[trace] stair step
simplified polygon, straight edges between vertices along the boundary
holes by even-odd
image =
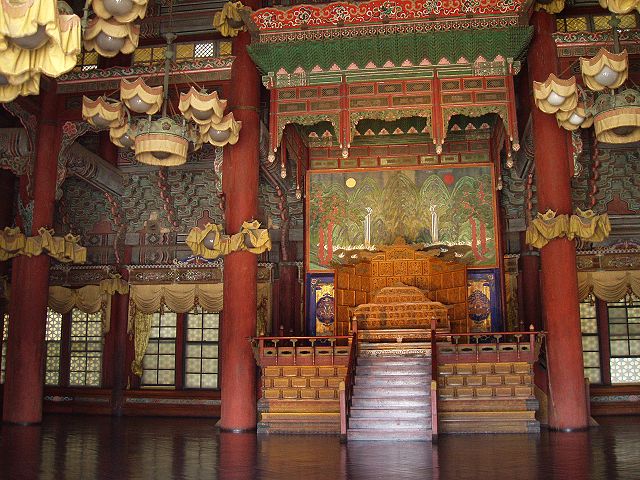
[[[431,418],[411,419],[376,418],[350,418],[349,423],[349,429],[366,429],[381,430],[383,429],[396,431],[397,430],[410,430],[418,428],[431,429]]]
[[[347,437],[348,441],[366,440],[383,441],[431,441],[431,429],[425,429],[399,430],[392,431],[368,429],[350,429],[347,433]]]
[[[540,433],[540,425],[538,421],[509,420],[505,420],[500,422],[488,422],[484,421],[468,422],[444,421],[439,422],[439,432],[442,433]]]
[[[391,396],[404,396],[409,397],[426,395],[428,391],[429,391],[426,384],[422,386],[414,386],[392,385],[383,386],[355,385],[353,392],[353,398],[379,398]]]
[[[417,395],[410,397],[397,397],[393,396],[373,398],[368,398],[356,397],[352,398],[352,406],[355,408],[398,407],[423,407],[430,404],[430,396],[426,395],[417,396]]]
[[[418,365],[431,366],[431,358],[427,357],[358,357],[357,364],[359,366],[395,365]]]
[[[364,365],[357,367],[356,372],[357,376],[378,375],[412,376],[418,374],[430,374],[430,369],[422,365]]]
[[[351,408],[350,413],[350,419],[369,418],[383,418],[406,419],[430,419],[431,415],[430,405],[416,408],[389,408],[389,407],[374,409],[376,408]]]
[[[390,387],[395,386],[420,386],[429,389],[431,381],[429,375],[425,374],[424,375],[404,376],[382,375],[379,376],[375,375],[359,376],[361,377],[356,376],[355,381],[355,386],[369,387],[388,386]]]

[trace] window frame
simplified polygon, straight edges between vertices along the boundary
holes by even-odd
[[[143,359],[143,375],[138,378],[138,387],[142,390],[161,390],[180,391],[203,392],[211,392],[220,390],[220,371],[221,367],[220,352],[220,339],[219,335],[223,312],[212,312],[200,311],[201,315],[211,313],[218,315],[218,340],[215,342],[206,342],[207,345],[216,343],[217,349],[216,387],[186,387],[187,363],[188,358],[197,358],[195,357],[187,357],[187,343],[199,343],[203,346],[203,342],[196,342],[187,340],[188,331],[187,324],[189,313],[180,313],[176,314],[176,336],[174,340],[174,381],[173,385],[152,385],[143,383],[144,369],[144,356]],[[154,314],[160,314],[160,311]]]

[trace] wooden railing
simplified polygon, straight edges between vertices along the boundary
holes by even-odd
[[[340,416],[340,431],[342,441],[346,441],[348,423],[348,419],[355,380],[356,366],[358,354],[357,322],[354,317],[352,324],[352,328],[350,342],[351,347],[347,367],[347,372],[344,381],[340,383],[339,388]]]
[[[437,359],[439,363],[490,362],[511,361],[525,361],[533,364],[537,359],[542,341],[547,332],[530,330],[518,332],[497,332],[456,334],[450,333],[445,334],[435,333],[436,342],[432,341],[433,357]],[[433,366],[437,368],[435,361]]]
[[[325,337],[256,337],[251,339],[256,360],[259,366],[290,365],[346,365],[348,361],[351,341],[351,336],[329,336]]]
[[[432,319],[431,324],[431,339],[432,371],[431,382],[430,386],[431,402],[432,437],[432,441],[437,440],[438,432],[438,417],[437,394],[438,359],[437,338],[437,323],[436,319]]]

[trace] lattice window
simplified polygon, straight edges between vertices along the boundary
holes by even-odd
[[[640,300],[635,298],[625,299],[619,302],[608,304],[609,329],[611,358],[611,383],[622,383],[637,382],[640,377]]]
[[[62,338],[62,327],[63,315],[48,308],[47,311],[45,341],[45,385],[56,386],[60,385],[60,362]]]
[[[640,358],[611,358],[611,380],[613,384],[632,383],[640,383]]]
[[[99,56],[97,52],[93,51],[89,52],[87,51],[83,51],[78,54],[77,63],[73,71],[85,71],[94,70],[98,68],[98,64]]]
[[[589,29],[588,24],[589,26],[588,18],[585,16],[581,16],[577,17],[572,17],[557,19],[557,28],[559,32],[569,32],[588,31]]]
[[[6,358],[7,346],[8,334],[9,316],[8,312],[3,315],[2,332],[2,337],[1,356],[0,379],[0,384],[3,384],[5,380],[6,366]]]
[[[103,342],[102,333],[102,312],[90,314],[74,309],[72,313],[71,324],[69,386],[93,386],[98,387],[101,383]]]
[[[143,361],[143,373],[141,381],[141,386],[175,387],[175,364],[177,319],[177,315],[173,312],[153,313],[150,338]]]
[[[619,15],[620,24],[618,28],[623,29],[638,29],[638,17],[634,14],[628,14],[626,15]]]
[[[231,46],[232,42],[222,41],[209,41],[207,42],[183,43],[178,43],[174,45],[175,51],[175,57],[174,61],[178,63],[189,61],[196,59],[209,58],[221,56],[228,56],[232,54]],[[135,50],[133,54],[133,65],[149,65],[151,64],[164,63],[166,46],[158,45],[160,46],[153,46],[141,47]]]
[[[580,305],[580,313],[582,337],[583,354],[584,364],[584,375],[589,379],[591,383],[601,383],[601,376],[598,329],[596,313],[596,306],[588,302],[582,302]]]
[[[165,59],[166,46],[151,46],[149,47],[144,47],[138,48],[134,51],[133,56],[133,65],[143,64],[152,65],[150,64],[164,63]]]
[[[611,15],[605,15],[603,16],[593,16],[592,20],[595,31],[608,30],[612,28],[610,23]]]
[[[185,355],[184,388],[218,388],[218,350],[219,328],[219,313],[207,313],[198,308],[186,315],[185,340]]]

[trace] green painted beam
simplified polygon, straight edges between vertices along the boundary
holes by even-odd
[[[432,33],[418,33],[303,42],[259,43],[248,46],[249,53],[262,73],[276,72],[283,69],[290,74],[299,67],[308,72],[317,66],[326,71],[335,64],[344,71],[354,62],[361,70],[369,61],[381,68],[388,60],[398,67],[407,59],[417,66],[425,57],[435,64],[444,57],[454,64],[461,56],[472,62],[481,55],[490,62],[498,55],[516,60],[524,59],[533,31],[531,26],[517,26],[502,29],[488,30],[447,31]]]

